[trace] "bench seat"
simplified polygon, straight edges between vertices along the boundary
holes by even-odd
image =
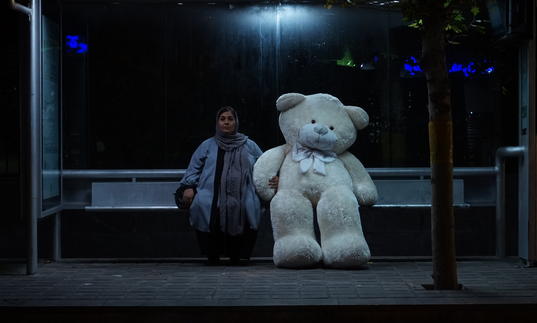
[[[175,203],[174,194],[180,182],[163,181],[159,182],[152,181],[150,182],[93,182],[91,188],[91,205],[84,207],[88,211],[106,211],[110,212],[119,211],[146,211],[175,212],[179,211]],[[379,194],[379,199],[373,207],[430,207],[432,193],[431,189],[430,180],[390,179],[374,180]],[[471,206],[464,202],[464,181],[460,179],[453,179],[453,193],[454,206],[463,207]]]

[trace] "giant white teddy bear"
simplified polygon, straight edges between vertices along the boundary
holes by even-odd
[[[337,98],[327,94],[304,95],[296,93],[287,93],[277,99],[276,106],[279,112],[279,125],[287,144],[267,150],[258,160],[254,167],[253,177],[256,188],[261,198],[270,202],[272,226],[275,243],[273,254],[274,263],[279,267],[288,267],[292,268],[313,266],[322,260],[325,266],[339,268],[347,268],[365,265],[370,258],[369,248],[364,238],[359,215],[359,205],[373,205],[377,198],[376,188],[370,177],[358,159],[346,150],[355,142],[358,130],[367,126],[369,118],[366,112],[359,107],[343,105]],[[268,186],[268,180],[279,173],[279,185],[277,191]],[[316,212],[321,241],[317,242],[314,230],[314,212]]]

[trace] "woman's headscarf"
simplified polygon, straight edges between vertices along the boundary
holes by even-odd
[[[237,112],[231,107],[223,107],[218,110],[216,117],[216,128],[215,139],[219,148],[225,151],[224,158],[224,162],[218,198],[218,204],[220,211],[220,222],[221,230],[231,235],[239,235],[243,233],[246,219],[245,207],[243,202],[244,190],[246,182],[251,180],[251,166],[249,162],[248,155],[245,145],[248,137],[238,131],[239,122]],[[225,112],[231,112],[235,119],[235,131],[231,134],[223,133],[220,129],[218,124],[220,116]]]

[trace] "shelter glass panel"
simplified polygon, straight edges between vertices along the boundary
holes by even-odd
[[[66,1],[64,5],[63,52],[64,76],[64,161],[66,168],[128,169],[133,168],[185,168],[194,149],[205,139],[214,133],[216,109],[224,105],[234,106],[240,114],[240,129],[265,150],[285,142],[279,130],[275,102],[279,95],[289,92],[313,93],[322,92],[337,96],[344,104],[362,106],[370,114],[370,125],[359,133],[357,141],[350,150],[368,167],[405,167],[428,166],[429,160],[427,124],[428,120],[426,82],[419,63],[421,45],[419,31],[409,28],[398,10],[371,8],[326,8],[320,3],[275,5],[250,3],[102,2],[86,2]],[[477,35],[460,35],[450,39],[447,64],[450,71],[454,122],[455,166],[492,166],[496,147],[511,144],[516,88],[516,80],[509,76],[516,66],[512,48],[497,43],[493,34],[487,32]]]

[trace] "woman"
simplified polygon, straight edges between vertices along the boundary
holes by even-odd
[[[209,265],[219,264],[221,254],[225,252],[229,257],[233,265],[238,265],[241,257],[249,259],[255,241],[261,214],[261,205],[253,184],[252,175],[253,165],[262,152],[256,143],[243,134],[237,131],[239,124],[236,111],[231,107],[224,107],[217,111],[215,136],[206,140],[197,148],[192,157],[189,165],[180,183],[179,192],[182,192],[182,208],[190,208],[190,223],[196,230],[199,243],[203,253],[207,255]],[[277,188],[277,176],[269,181],[269,186]]]

